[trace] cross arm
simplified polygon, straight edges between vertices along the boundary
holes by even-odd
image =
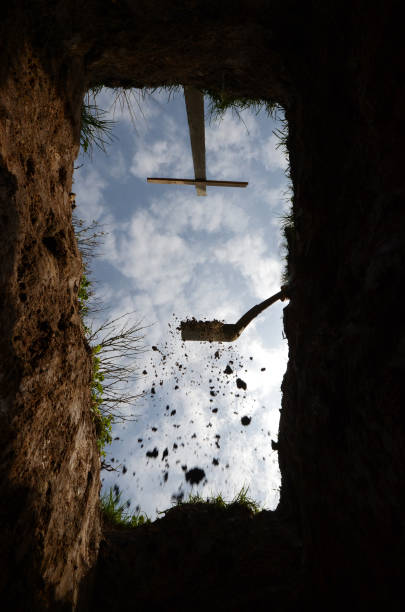
[[[246,188],[249,182],[241,181],[231,181],[215,180],[199,179],[201,180],[191,179],[173,178],[155,177],[157,178],[148,177],[147,180],[148,183],[171,184],[175,184],[194,185],[201,183],[203,183],[208,186],[227,187],[233,187]]]

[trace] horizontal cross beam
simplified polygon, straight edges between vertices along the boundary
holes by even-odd
[[[148,183],[171,184],[178,184],[191,185],[195,186],[202,185],[220,187],[235,187],[244,188],[248,186],[248,182],[240,181],[234,181],[212,180],[203,179],[199,180],[193,179],[169,178],[150,178],[146,178]]]

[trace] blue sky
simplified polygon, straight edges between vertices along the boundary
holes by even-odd
[[[194,178],[184,97],[160,92],[143,97],[135,92],[132,98],[132,113],[118,102],[114,106],[114,95],[106,89],[96,99],[115,121],[113,142],[107,146],[107,154],[95,149],[91,158],[81,155],[76,163],[73,189],[76,194],[76,216],[88,223],[96,219],[107,233],[92,264],[95,292],[106,310],[94,316],[94,324],[132,312],[128,322],[143,321],[145,352],[138,357],[139,377],[133,385],[134,392],[146,393],[129,411],[138,416],[135,422],[114,425],[114,443],[107,448],[107,458],[119,471],[102,474],[104,490],[117,483],[126,499],[151,517],[171,504],[172,495],[192,491],[185,479],[184,466],[202,468],[206,476],[197,489],[203,496],[220,493],[229,500],[244,486],[249,486],[249,494],[268,509],[278,505],[279,475],[277,453],[271,449],[271,440],[277,440],[281,380],[286,367],[288,347],[282,336],[282,303],[277,303],[255,320],[234,344],[182,343],[176,327],[182,318],[216,318],[233,324],[246,310],[279,290],[283,252],[279,218],[289,209],[285,170],[288,164],[273,132],[281,125],[263,113],[242,112],[240,119],[229,111],[220,122],[206,122],[207,178],[249,181],[247,189],[207,187],[207,197],[197,197],[194,187],[146,184],[147,176]],[[236,386],[238,376],[248,384],[246,392]],[[157,458],[147,458],[146,451],[158,450]],[[243,415],[252,419],[247,427],[240,423]],[[228,364],[233,373],[223,373]]]

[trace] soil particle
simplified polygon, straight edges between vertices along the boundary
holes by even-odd
[[[155,447],[152,451],[148,451],[146,452],[146,456],[150,458],[157,458],[159,453],[158,449]]]
[[[251,421],[251,417],[245,416],[244,415],[241,419],[241,421],[242,425],[246,426],[250,425]]]
[[[225,374],[229,375],[233,373],[233,371],[229,364],[228,364],[225,369],[224,371],[224,375]]]
[[[186,481],[190,483],[191,485],[195,484],[199,484],[201,480],[205,479],[205,471],[200,468],[196,467],[186,472],[185,477]]]
[[[236,382],[237,388],[245,390],[247,389],[247,385],[245,381],[244,382],[241,378],[237,378]]]
[[[184,492],[182,491],[177,492],[179,493],[173,493],[171,497],[172,502],[177,503],[181,503],[184,497]]]

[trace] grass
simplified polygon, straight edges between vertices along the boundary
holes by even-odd
[[[134,513],[129,512],[130,500],[122,502],[122,493],[117,485],[113,485],[100,499],[101,510],[106,523],[118,527],[133,528],[152,522],[145,514],[138,511]],[[190,494],[187,500],[177,501],[174,507],[179,508],[192,505],[197,506],[207,506],[221,509],[227,511],[240,507],[246,507],[251,513],[256,514],[261,511],[260,505],[248,496],[248,487],[243,487],[231,501],[226,501],[221,494],[205,498],[198,494]],[[173,506],[166,510],[158,512],[158,515],[166,515],[169,511],[173,510]]]
[[[186,500],[178,500],[174,503],[177,508],[185,505],[205,505],[212,506],[226,510],[230,510],[236,507],[246,507],[254,514],[260,513],[261,509],[258,503],[248,496],[248,491],[249,487],[244,486],[235,496],[232,500],[228,501],[225,500],[222,494],[213,495],[213,496],[202,497],[199,493],[193,494],[191,493]],[[161,514],[166,514],[170,509],[158,513]]]
[[[114,420],[113,415],[103,414],[100,408],[103,401],[103,387],[104,375],[100,370],[100,359],[97,355],[101,349],[100,345],[92,347],[93,369],[92,368],[91,395],[92,400],[91,411],[94,424],[95,423],[97,439],[97,444],[101,457],[105,457],[106,453],[104,449],[106,445],[112,443],[112,424]],[[86,336],[91,335],[92,331],[85,323],[85,318],[88,313],[88,302],[91,296],[91,281],[87,278],[85,273],[83,273],[81,279],[78,295],[79,311]]]
[[[112,132],[115,121],[105,118],[107,112],[99,107],[95,104],[87,104],[83,103],[81,117],[81,125],[80,144],[84,153],[91,155],[94,145],[104,152],[106,151],[106,146],[112,142],[113,138]]]
[[[207,89],[209,90],[202,90],[205,96],[207,96],[209,104],[208,108],[210,120],[220,121],[228,110],[242,121],[241,112],[249,110],[256,114],[264,110],[268,116],[273,116],[281,108],[277,103],[256,98],[239,98],[231,95],[224,91],[220,93]]]
[[[100,499],[101,510],[105,521],[111,525],[119,527],[134,528],[151,522],[147,516],[139,512],[131,513],[127,511],[130,506],[130,499],[123,503],[121,500],[122,493],[117,485],[114,485]]]
[[[100,239],[106,233],[98,230],[102,227],[95,221],[86,227],[83,221],[73,217],[73,225],[78,246],[82,256],[83,268],[78,294],[79,311],[86,339],[91,349],[93,362],[91,386],[91,411],[96,430],[98,447],[102,458],[106,456],[104,447],[112,442],[112,424],[136,420],[136,416],[128,411],[127,406],[131,407],[143,394],[132,392],[131,383],[137,380],[139,368],[136,364],[136,358],[146,350],[142,344],[144,327],[138,322],[131,322],[127,317],[133,313],[127,313],[112,320],[107,320],[95,327],[94,320],[89,323],[90,317],[103,310],[103,307],[95,297],[90,278],[90,261],[96,255]],[[109,466],[103,459],[102,465],[106,470]]]
[[[116,121],[104,118],[109,112],[100,108],[96,102],[97,95],[101,92],[103,86],[101,85],[89,90],[85,96],[82,107],[80,144],[84,152],[90,155],[94,145],[105,152],[108,144],[112,142],[113,138],[112,131]],[[241,112],[248,109],[257,114],[263,110],[270,116],[275,116],[280,109],[279,104],[272,101],[255,98],[242,98],[231,95],[225,90],[219,92],[208,89],[200,90],[208,99],[208,109],[210,120],[220,121],[224,115],[229,110],[243,122]],[[115,96],[113,104],[114,109],[118,105],[122,111],[125,106],[135,127],[137,112],[143,115],[142,102],[148,95],[152,95],[157,92],[166,92],[169,100],[176,95],[183,92],[183,86],[179,84],[172,84],[154,88],[139,90],[127,90],[123,88],[114,89]]]
[[[280,215],[281,227],[281,231],[283,236],[282,249],[284,252],[284,266],[281,279],[281,285],[288,285],[290,280],[291,280],[290,267],[291,254],[293,251],[296,233],[295,228],[295,218],[293,209],[291,205],[290,211],[281,216]]]

